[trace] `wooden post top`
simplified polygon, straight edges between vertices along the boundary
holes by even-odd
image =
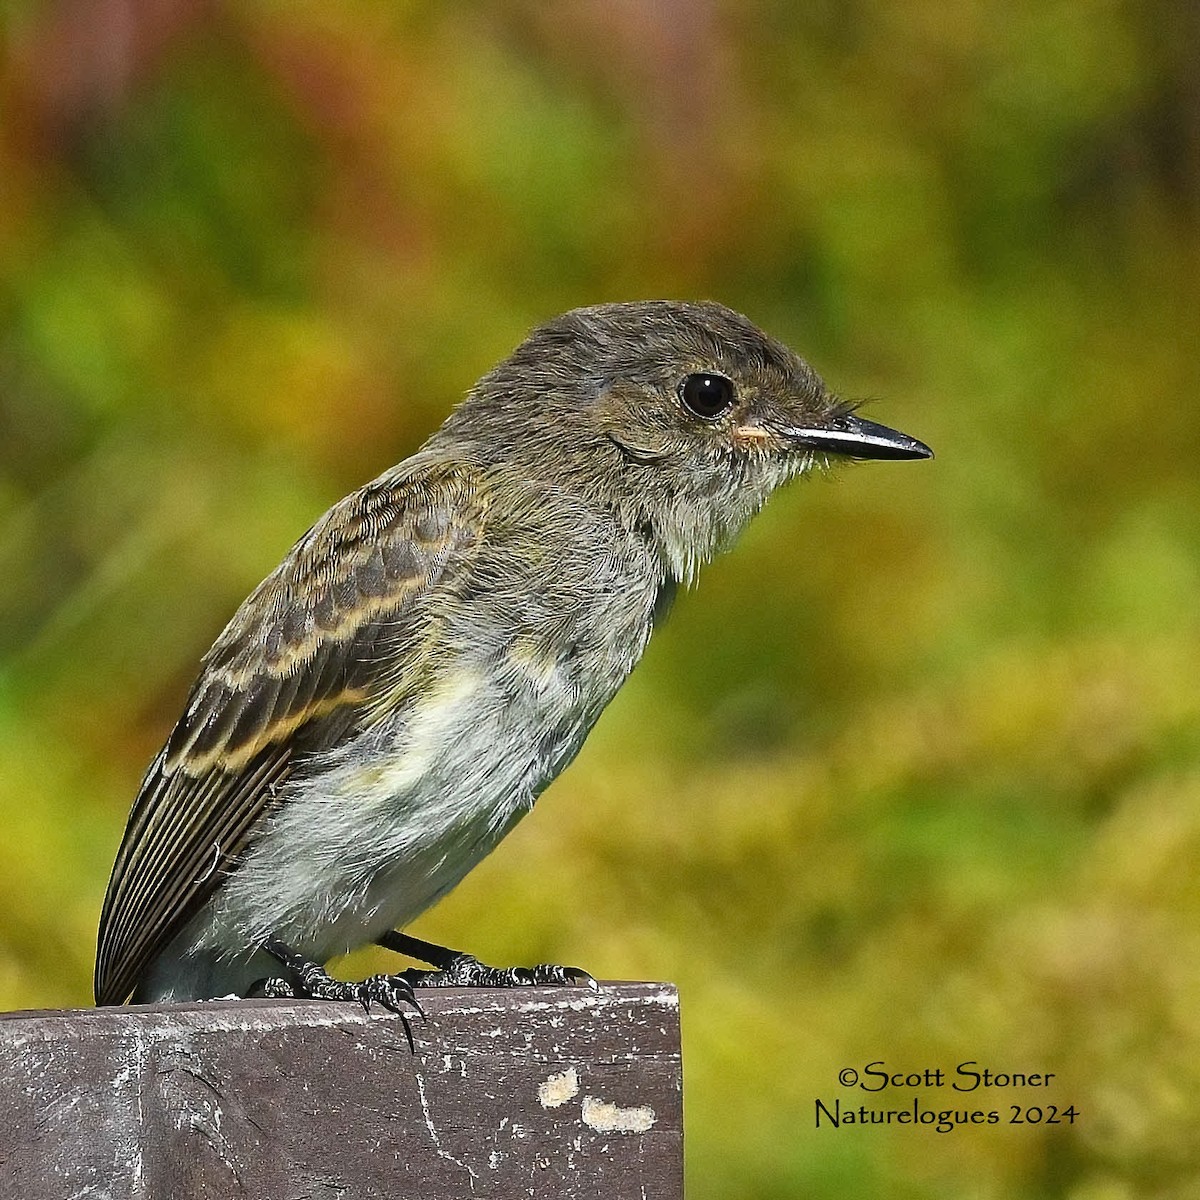
[[[258,1000],[0,1014],[0,1196],[38,1200],[79,1196],[163,1200],[215,1197],[437,1200],[441,1197],[682,1197],[682,1106],[678,998],[673,986],[654,983],[602,983],[597,993],[584,988],[428,989],[418,993],[428,1018],[410,1021],[413,1049],[398,1015],[327,1002]]]

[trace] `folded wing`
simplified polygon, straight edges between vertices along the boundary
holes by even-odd
[[[475,471],[422,461],[419,455],[339,503],[300,540],[278,569],[251,594],[205,657],[181,719],[147,773],[130,815],[102,909],[94,985],[97,1004],[123,1003],[151,962],[199,910],[232,866],[297,765],[371,723],[385,698],[413,685],[437,628],[437,595],[452,590],[468,573],[481,537],[486,508]]]

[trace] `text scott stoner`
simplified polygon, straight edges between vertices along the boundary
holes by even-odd
[[[883,1060],[868,1063],[860,1072],[848,1067],[840,1073],[840,1081],[846,1086],[857,1086],[866,1092],[878,1092],[888,1087],[931,1088],[949,1086],[958,1092],[971,1092],[981,1088],[1045,1087],[1055,1079],[1055,1073],[1041,1072],[996,1071],[979,1065],[976,1061],[959,1063],[950,1076],[941,1068],[927,1068],[916,1071],[889,1071]]]

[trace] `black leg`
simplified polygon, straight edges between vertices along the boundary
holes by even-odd
[[[377,944],[395,952],[442,969],[448,968],[457,959],[463,957],[463,952],[434,944],[399,931],[388,931],[376,939]]]
[[[591,975],[579,968],[542,964],[529,968],[497,968],[486,965],[472,955],[436,945],[397,931],[389,931],[375,940],[383,947],[433,965],[437,969],[428,971],[409,969],[402,975],[413,987],[476,987],[571,986],[586,985],[596,991],[597,985]]]

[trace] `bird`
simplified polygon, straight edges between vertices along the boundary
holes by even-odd
[[[652,300],[578,307],[544,323],[479,381],[417,452],[331,507],[243,603],[203,659],[180,718],[144,775],[116,857],[100,918],[94,982],[96,1004],[163,1003],[246,995],[294,996],[420,1007],[413,986],[581,983],[591,978],[573,967],[496,968],[403,931],[495,848],[568,764],[639,659],[675,597],[788,480],[841,459],[929,459],[925,443],[865,418],[831,391],[804,358],[719,302]],[[374,941],[430,965],[355,981],[334,979],[323,965],[337,955]]]

